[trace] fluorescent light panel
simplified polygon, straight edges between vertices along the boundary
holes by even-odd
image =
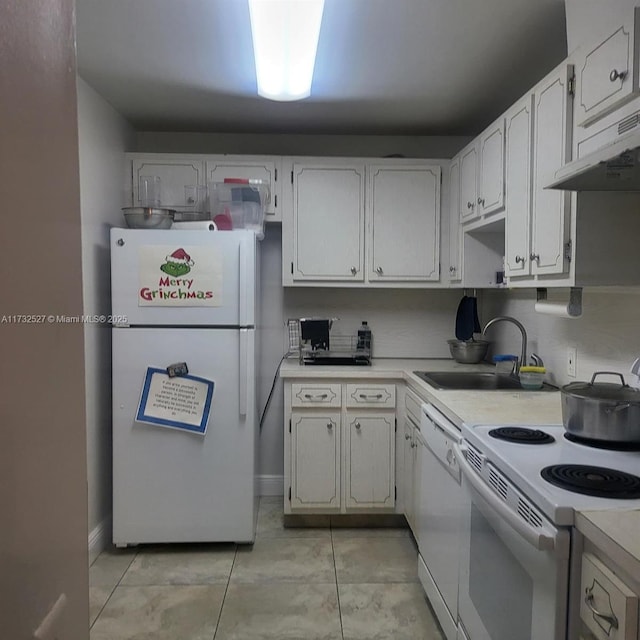
[[[273,100],[284,101],[300,100],[310,95],[316,53],[324,5],[324,0],[248,0],[249,6],[259,96]]]

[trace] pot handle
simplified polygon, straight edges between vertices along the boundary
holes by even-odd
[[[614,413],[628,409],[631,405],[630,403],[626,403],[624,404],[620,404],[605,408],[604,411],[609,414]]]
[[[589,385],[593,385],[595,380],[597,376],[602,375],[608,375],[619,376],[621,380],[621,385],[624,387],[629,387],[626,383],[622,374],[617,372],[605,371],[598,371],[593,374]]]

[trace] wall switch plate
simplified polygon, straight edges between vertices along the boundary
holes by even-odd
[[[567,351],[567,375],[570,377],[575,378],[577,374],[576,372],[577,366],[577,347],[569,347]]]

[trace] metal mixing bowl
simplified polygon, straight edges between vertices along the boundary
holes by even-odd
[[[465,341],[454,339],[447,341],[450,349],[451,355],[456,362],[468,364],[479,363],[484,359],[487,353],[490,342],[482,340],[475,340]]]
[[[126,224],[129,228],[144,229],[168,229],[172,226],[175,212],[175,209],[144,207],[126,207],[122,209]]]

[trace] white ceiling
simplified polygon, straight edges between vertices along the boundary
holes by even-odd
[[[476,134],[566,56],[565,0],[326,0],[311,97],[296,103],[279,103],[257,98],[248,9],[246,0],[77,0],[78,73],[140,131],[177,131],[431,135]]]

